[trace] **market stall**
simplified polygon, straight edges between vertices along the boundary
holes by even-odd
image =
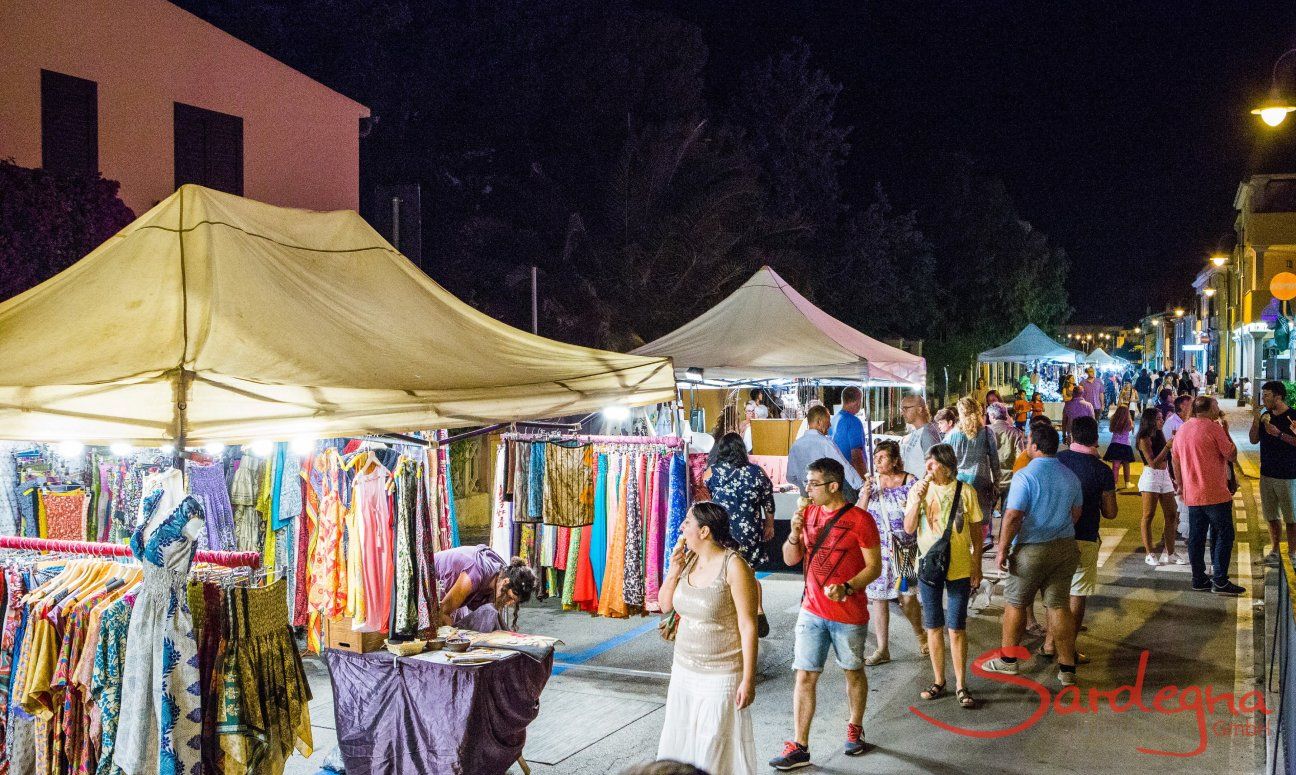
[[[1109,354],[1101,347],[1097,347],[1084,358],[1084,363],[1093,366],[1101,371],[1123,371],[1130,366],[1129,362],[1122,358]]]
[[[280,208],[194,186],[184,186],[68,270],[0,306],[0,440],[0,526],[0,534],[85,540],[112,547],[134,534],[139,520],[184,526],[186,539],[203,550],[251,552],[266,573],[221,578],[197,565],[189,579],[243,592],[191,598],[192,626],[167,637],[202,673],[204,686],[257,686],[256,669],[292,677],[294,692],[306,685],[288,624],[305,627],[312,648],[344,645],[361,651],[386,634],[397,640],[434,629],[438,593],[431,559],[436,550],[456,543],[451,452],[442,429],[596,411],[607,406],[670,402],[676,395],[669,361],[574,347],[513,329],[469,308],[420,272],[353,212],[318,213]],[[309,754],[309,713],[299,694],[282,692],[283,719],[257,716],[268,698],[245,694],[228,699],[202,694],[195,719],[223,702],[231,735],[246,735],[272,773],[293,748]],[[224,613],[256,620],[249,633],[279,640],[253,664],[218,662],[222,635],[238,628],[199,625]],[[133,633],[160,612],[135,605],[92,634],[117,638],[126,664],[154,642]],[[28,642],[0,640],[1,657],[19,661]],[[27,579],[4,575],[6,595],[27,594]],[[117,732],[105,727],[95,746],[111,753]],[[445,749],[447,762],[463,752]]]
[[[1083,362],[1084,354],[1059,344],[1031,322],[1020,333],[1007,343],[983,352],[978,357],[978,362],[984,364],[1016,363],[1026,366],[1029,370],[1024,376],[1029,382],[1025,387],[1031,396],[1037,391],[1043,394],[1048,415],[1054,419],[1060,421],[1062,400],[1059,389],[1063,377],[1075,368],[1076,364]],[[1003,385],[994,387],[1003,390],[1017,387],[1017,385]]]

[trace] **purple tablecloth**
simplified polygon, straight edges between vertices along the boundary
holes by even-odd
[[[503,775],[516,760],[524,747],[527,726],[538,714],[540,696],[552,669],[552,651],[541,662],[522,654],[481,666],[454,666],[407,658],[394,659],[388,652],[357,654],[329,649],[326,654],[334,692],[338,744],[348,775]]]

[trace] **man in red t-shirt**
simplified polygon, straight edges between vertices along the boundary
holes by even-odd
[[[842,493],[845,472],[841,462],[825,457],[809,464],[804,481],[810,505],[802,508],[793,519],[790,535],[783,546],[783,558],[790,567],[805,562],[806,588],[796,626],[793,668],[797,671],[794,701],[795,739],[786,743],[783,753],[769,762],[777,770],[790,770],[809,765],[808,740],[814,712],[817,681],[824,668],[830,645],[847,678],[850,715],[844,752],[851,757],[866,752],[862,727],[868,688],[864,667],[865,644],[869,614],[865,587],[881,574],[880,540],[874,519],[864,510],[847,502]]]

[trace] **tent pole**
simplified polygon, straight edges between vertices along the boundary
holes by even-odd
[[[187,438],[187,402],[189,390],[194,373],[180,367],[174,387],[175,423],[175,445],[173,465],[183,471]]]
[[[864,454],[869,475],[873,475],[873,460],[872,449],[873,451],[871,420],[872,415],[871,408],[871,400],[866,399],[864,403],[865,420],[864,424],[866,448]],[[861,392],[870,398],[867,383],[861,383]]]

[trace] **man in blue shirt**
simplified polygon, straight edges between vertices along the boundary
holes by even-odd
[[[1054,428],[1040,425],[1032,428],[1028,450],[1032,462],[1013,476],[997,548],[998,565],[1010,574],[1005,586],[1005,611],[1002,622],[1002,645],[1005,649],[1018,646],[1024,630],[1026,608],[1032,605],[1037,593],[1041,593],[1049,615],[1049,630],[1054,639],[1059,668],[1058,679],[1063,686],[1076,684],[1075,624],[1069,603],[1070,585],[1080,560],[1075,537],[1075,524],[1081,517],[1084,503],[1082,486],[1076,475],[1058,460],[1059,436]],[[992,673],[1017,674],[1016,657],[1001,656],[985,663],[984,668]]]
[[[860,389],[852,386],[845,389],[842,394],[842,405],[832,432],[832,439],[846,459],[861,477],[867,475],[867,461],[864,450],[865,442],[863,423],[857,416],[862,407],[862,393]]]

